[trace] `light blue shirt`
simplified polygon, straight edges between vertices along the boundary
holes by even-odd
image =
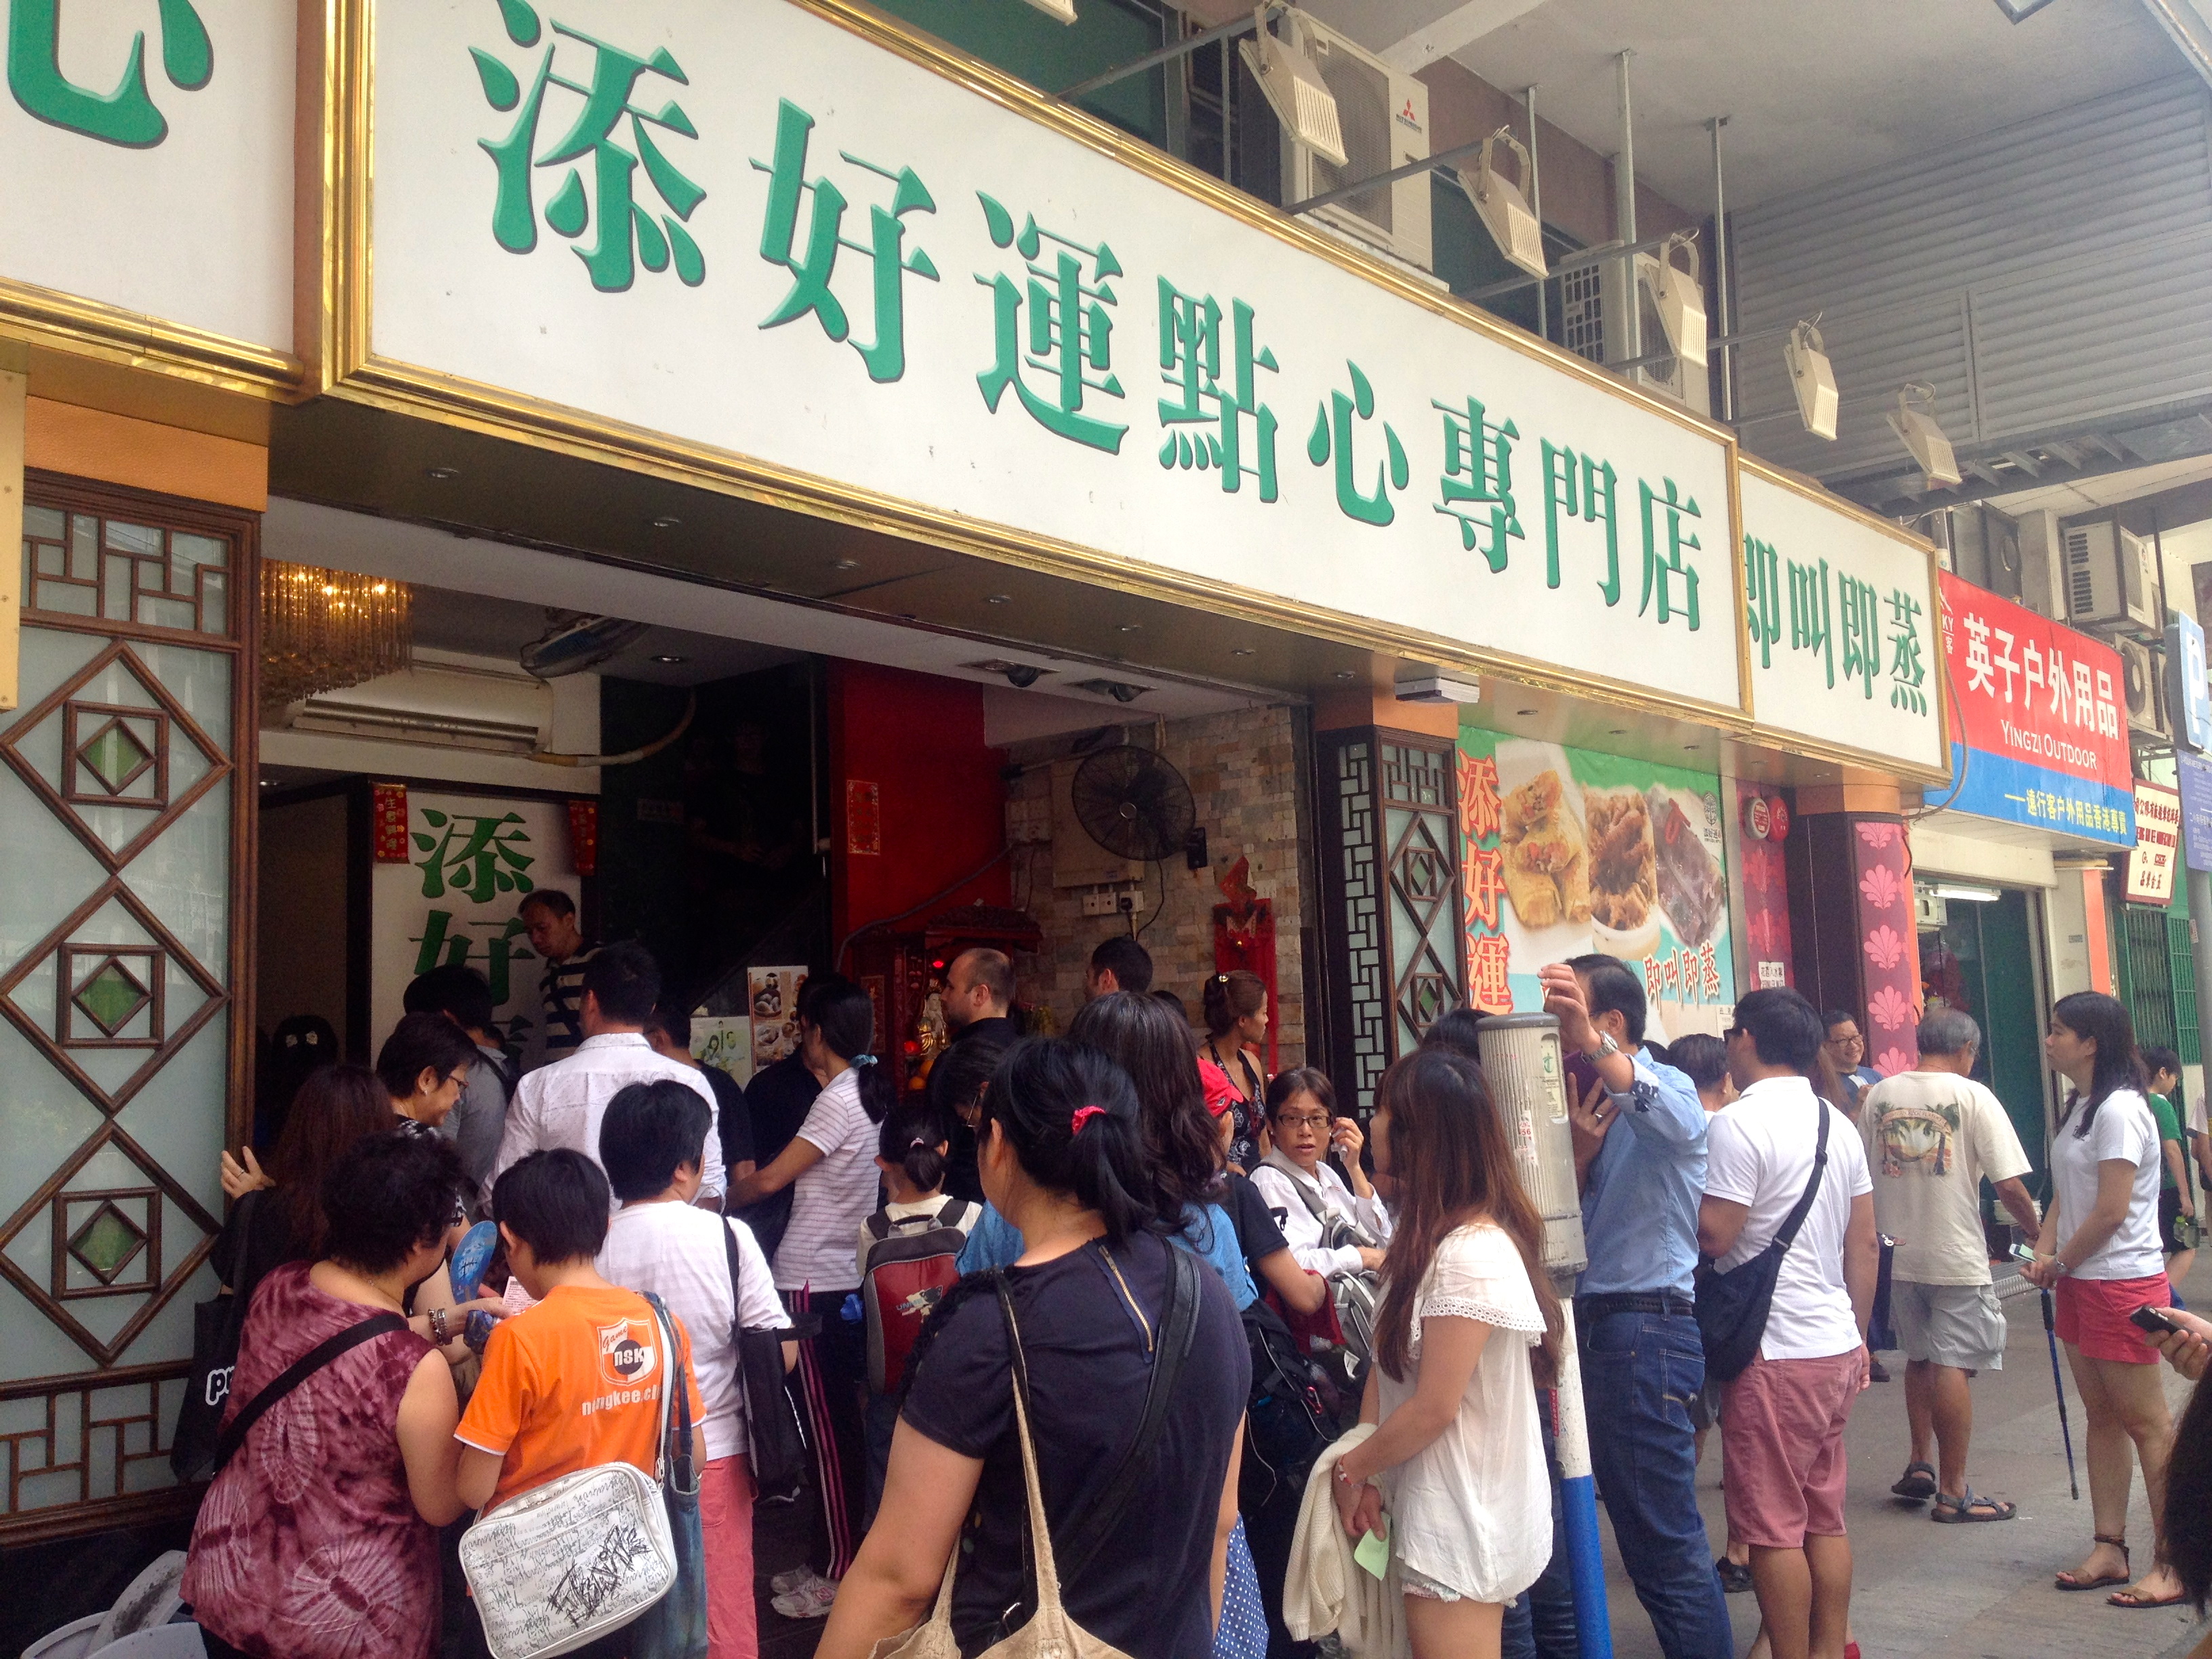
[[[1671,1291],[1690,1296],[1698,1258],[1697,1221],[1705,1185],[1708,1116],[1694,1085],[1681,1071],[1653,1062],[1640,1049],[1634,1057],[1635,1083],[1628,1093],[1610,1096],[1617,1115],[1589,1170],[1581,1210],[1589,1261],[1577,1288],[1579,1296]]]
[[[1257,1299],[1258,1294],[1243,1259],[1231,1220],[1221,1206],[1209,1203],[1200,1210],[1185,1230],[1171,1236],[1171,1242],[1212,1266],[1228,1288],[1240,1313]],[[1013,1265],[1025,1249],[1022,1233],[987,1202],[956,1263],[962,1275]]]

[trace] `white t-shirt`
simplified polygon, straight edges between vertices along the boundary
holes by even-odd
[[[614,1215],[596,1264],[601,1277],[628,1290],[659,1295],[688,1333],[696,1377],[706,1417],[701,1427],[707,1461],[742,1454],[745,1449],[744,1408],[733,1351],[733,1304],[723,1218],[690,1205],[665,1201],[625,1205]],[[732,1221],[741,1276],[735,1306],[744,1329],[777,1329],[787,1322],[763,1254],[749,1226]]]
[[[1829,1115],[1827,1161],[1818,1193],[1796,1238],[1781,1262],[1760,1352],[1768,1359],[1816,1358],[1847,1352],[1862,1344],[1842,1270],[1851,1200],[1872,1189],[1859,1132],[1847,1117],[1819,1100],[1806,1080],[1795,1076],[1762,1079],[1744,1091],[1739,1100],[1711,1117],[1708,1139],[1705,1195],[1747,1205],[1750,1211],[1735,1246],[1716,1264],[1724,1273],[1766,1249],[1801,1197],[1812,1171],[1817,1136],[1816,1108]]]
[[[1892,1270],[1895,1278],[1925,1285],[1984,1285],[1992,1282],[1979,1209],[1980,1181],[2000,1182],[2026,1174],[2031,1167],[2002,1104],[1988,1088],[1966,1078],[1942,1072],[1904,1073],[1869,1088],[1861,1097],[1861,1127],[1865,1135],[1879,1231],[1898,1241]]]
[[[775,1258],[775,1283],[779,1291],[848,1291],[859,1286],[860,1276],[854,1243],[860,1225],[877,1207],[881,1177],[874,1164],[879,1127],[868,1117],[860,1101],[858,1072],[848,1068],[817,1095],[797,1134],[824,1155],[797,1177],[790,1220]]]
[[[2058,1252],[2072,1263],[2071,1277],[2093,1280],[2132,1279],[2160,1274],[2166,1267],[2158,1237],[2157,1218],[2163,1169],[2161,1139],[2155,1119],[2143,1095],[2131,1089],[2116,1090],[2100,1104],[2086,1139],[2076,1133],[2085,1106],[2077,1103],[2056,1133],[2050,1155],[2059,1218]],[[2066,1248],[2068,1241],[2096,1207],[2100,1164],[2121,1160],[2136,1166],[2128,1215],[2105,1246],[2085,1261],[2075,1261]]]

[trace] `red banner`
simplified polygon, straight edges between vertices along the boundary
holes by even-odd
[[[372,841],[375,864],[409,864],[407,786],[402,782],[379,782],[372,784]]]

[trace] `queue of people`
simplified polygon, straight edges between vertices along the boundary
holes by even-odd
[[[822,1655],[978,1653],[1018,1632],[1134,1656],[1307,1656],[1332,1632],[1356,1654],[1571,1656],[1553,1390],[1571,1318],[1595,1472],[1624,1566],[1668,1659],[1733,1659],[1727,1592],[1754,1593],[1772,1659],[1852,1659],[1843,1431],[1866,1383],[1878,1275],[1905,1360],[1906,1470],[1893,1490],[1949,1523],[2009,1520],[2014,1506],[1968,1484],[1972,1376],[2002,1364],[2005,1343],[1978,1205],[1985,1176],[2033,1248],[2087,1411],[2094,1548],[2055,1583],[2130,1606],[2169,1606],[2212,1578],[2212,1548],[2161,1522],[2137,1578],[2124,1528],[2136,1464],[2161,1516],[2176,1447],[2154,1363],[2203,1370],[2212,1327],[2176,1310],[2171,1332],[2145,1333],[2136,1310],[2169,1307],[2174,1135],[2162,1132],[2124,1008],[2092,994],[2058,1003],[2046,1050],[2074,1089],[2051,1154],[2055,1194],[2039,1216],[2017,1135],[1973,1070],[1980,1033],[1963,1013],[1930,1011],[1912,1073],[1861,1076],[1836,1018],[1783,988],[1745,995],[1725,1037],[1649,1042],[1643,979],[1601,955],[1546,967],[1540,982],[1566,1054],[1588,1268],[1559,1286],[1480,1060],[1477,1016],[1450,1014],[1384,1073],[1364,1127],[1316,1068],[1265,1073],[1266,986],[1250,974],[1209,978],[1196,1032],[1133,939],[1102,945],[1065,1037],[1021,1036],[1011,962],[980,949],[948,964],[945,1047],[919,1091],[894,1095],[867,992],[836,975],[811,978],[797,1009],[801,1048],[738,1091],[690,1060],[688,1020],[641,945],[586,945],[562,895],[536,893],[525,921],[550,937],[543,1062],[517,1075],[466,969],[424,975],[372,1069],[327,1066],[301,1085],[264,1169],[252,1148],[223,1158],[234,1212],[215,1256],[229,1294],[248,1299],[217,1464],[184,1587],[212,1654],[483,1653],[485,1622],[517,1617],[512,1583],[482,1604],[483,1526],[518,1498],[623,1464],[666,1495],[677,1587],[571,1650],[601,1656],[757,1655],[754,1538],[760,1464],[785,1426],[811,1492],[810,1558],[768,1586],[779,1615],[821,1621]],[[1728,1547],[1716,1559],[1694,1494],[1698,1456],[1718,1426]],[[489,1273],[461,1245],[476,1221],[499,1241]]]

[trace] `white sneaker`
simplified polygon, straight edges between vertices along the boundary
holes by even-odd
[[[787,1592],[776,1595],[772,1598],[771,1606],[777,1613],[787,1619],[802,1620],[826,1618],[836,1596],[838,1581],[811,1573],[809,1581]]]
[[[820,1576],[810,1566],[803,1565],[773,1574],[769,1582],[772,1595],[787,1594],[805,1585]]]

